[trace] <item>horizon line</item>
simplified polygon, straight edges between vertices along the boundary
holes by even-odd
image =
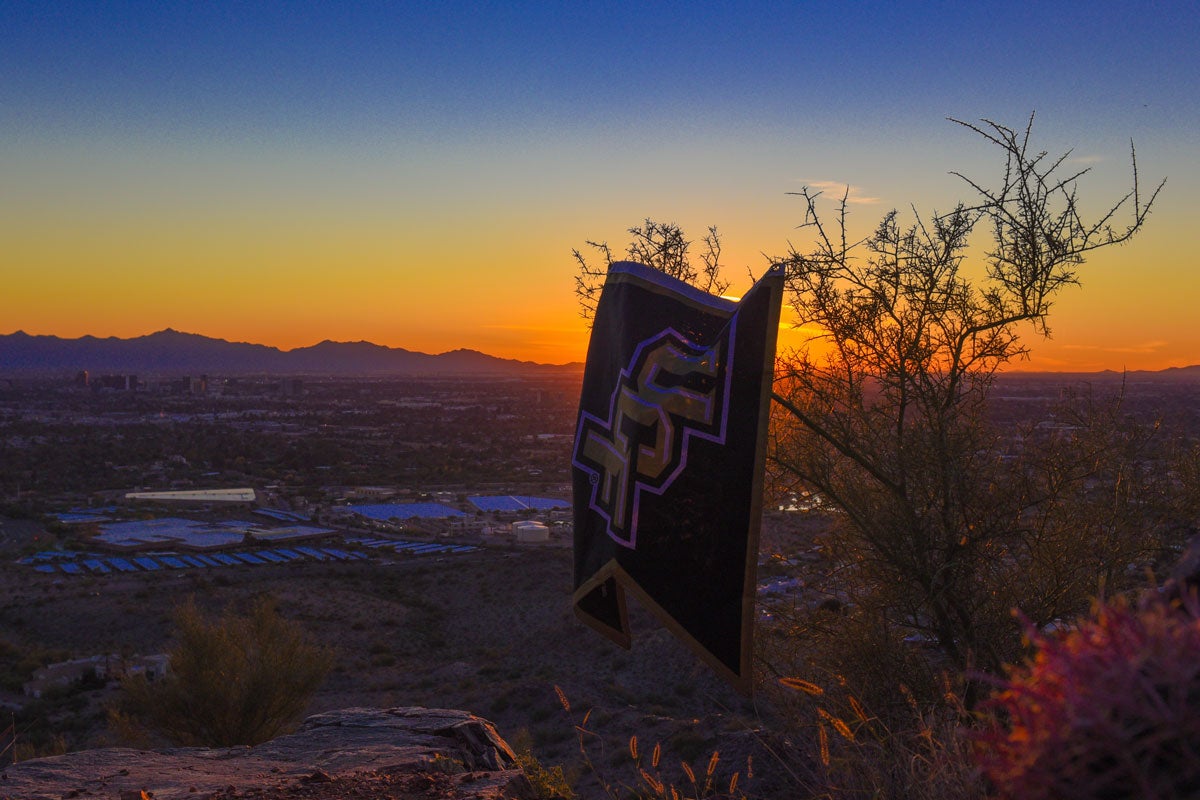
[[[115,335],[105,336],[89,333],[74,337],[51,333],[31,334],[20,328],[7,333],[0,333],[0,338],[21,335],[32,338],[51,338],[67,342],[88,339],[126,342],[166,333],[172,333],[221,342],[267,348],[282,353],[288,353],[313,348],[323,344],[346,345],[368,345],[391,351],[401,351],[418,355],[437,357],[463,352],[474,353],[500,360],[551,367],[565,367],[582,366],[586,364],[586,358],[554,363],[498,355],[470,347],[458,347],[434,353],[398,346],[381,344],[367,339],[347,340],[337,340],[326,337],[309,344],[285,348],[275,345],[238,339],[229,339],[208,334],[182,330],[169,326],[146,333],[124,337]],[[1117,369],[1110,367],[1094,369],[1065,368],[1047,369],[1032,369],[1016,366],[999,370],[1000,375],[1093,375],[1108,374],[1119,375],[1137,373],[1160,373],[1200,367],[1200,362],[1156,368],[1125,368]]]

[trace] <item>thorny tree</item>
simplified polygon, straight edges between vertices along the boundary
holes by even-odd
[[[1143,226],[1162,184],[1143,197],[1132,148],[1132,189],[1092,222],[1085,219],[1075,189],[1087,169],[1071,171],[1069,153],[1056,158],[1031,148],[1032,117],[1022,131],[985,120],[975,124],[953,120],[999,148],[1005,161],[997,188],[961,175],[976,197],[946,213],[906,222],[893,210],[866,239],[852,242],[847,231],[845,195],[832,225],[818,213],[818,193],[803,188],[804,223],[812,243],[773,261],[784,266],[795,323],[814,333],[808,346],[778,359],[769,468],[777,485],[816,491],[841,512],[831,543],[852,615],[882,633],[881,640],[924,639],[959,675],[973,669],[993,672],[1015,656],[1020,633],[1009,612],[1019,606],[1040,622],[1086,608],[1087,598],[1097,592],[1099,562],[1112,555],[1127,563],[1152,543],[1110,536],[1118,552],[1096,552],[1097,544],[1061,528],[1061,509],[1078,503],[1080,489],[1112,474],[1103,454],[1135,450],[1144,437],[1125,436],[1092,414],[1068,448],[1050,447],[1037,456],[1023,455],[1019,468],[1009,462],[1014,442],[986,424],[986,403],[998,369],[1028,352],[1020,337],[1023,328],[1048,336],[1047,317],[1058,290],[1077,282],[1076,270],[1093,250],[1126,242]],[[585,312],[594,303],[595,271],[577,251],[579,293]],[[967,270],[968,246],[986,232],[992,243],[975,278]],[[646,222],[629,253],[634,258],[660,240],[665,227]],[[1058,567],[1063,558],[1086,565],[1065,578]],[[711,284],[720,270],[706,261],[702,275]],[[607,247],[589,242],[608,258]],[[707,239],[709,254],[720,249]],[[1048,548],[1055,537],[1063,548]]]
[[[816,211],[817,194],[804,190],[805,226],[814,233],[814,248],[806,253],[794,249],[783,258],[797,323],[817,330],[821,346],[780,363],[775,465],[820,492],[845,513],[844,534],[837,538],[854,601],[884,624],[928,636],[955,668],[995,671],[1010,657],[1016,627],[1008,618],[1013,585],[1022,583],[1037,528],[1030,523],[1043,490],[1003,459],[1006,443],[985,421],[986,402],[998,368],[1028,352],[1019,336],[1022,323],[1045,335],[1052,300],[1060,289],[1077,281],[1075,270],[1092,250],[1125,242],[1143,226],[1158,190],[1142,198],[1133,155],[1133,188],[1096,221],[1084,221],[1076,193],[1077,180],[1087,171],[1065,172],[1069,153],[1054,159],[1029,147],[1032,121],[1021,132],[990,122],[963,125],[1001,148],[1006,158],[1002,181],[995,190],[964,176],[978,199],[944,214],[902,225],[896,212],[888,213],[870,236],[855,245],[846,240],[845,197],[832,234]],[[991,239],[982,280],[970,281],[963,269],[970,238],[980,224],[988,227]],[[1128,223],[1114,227],[1116,215],[1128,207]]]
[[[642,226],[636,226],[627,230],[633,237],[624,254],[627,259],[653,268],[708,292],[720,295],[728,289],[729,283],[721,279],[721,246],[716,226],[710,227],[702,242],[705,250],[699,255],[700,265],[694,265],[689,252],[693,242],[687,239],[681,228],[673,223],[660,223],[647,219]],[[592,263],[577,249],[572,252],[577,265],[576,292],[582,314],[587,320],[592,318],[606,275],[608,265],[615,261],[608,243],[588,241],[587,245],[598,252],[604,262],[598,265]]]

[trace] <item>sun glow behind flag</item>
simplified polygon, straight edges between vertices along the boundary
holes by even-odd
[[[621,262],[612,264],[595,315],[583,385],[572,463],[575,518],[575,610],[584,622],[626,649],[631,645],[625,594],[630,592],[742,692],[750,690],[753,608],[767,420],[783,281],[782,271],[772,270],[737,303],[707,294],[639,263]]]

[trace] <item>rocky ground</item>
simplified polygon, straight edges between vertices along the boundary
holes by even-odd
[[[94,797],[139,800],[231,800],[237,798],[316,800],[348,800],[352,798],[423,800],[491,800],[531,797],[532,790],[509,747],[488,722],[462,711],[415,708],[352,709],[309,717],[297,732],[253,748],[139,750],[124,748],[95,749],[20,763],[0,771],[0,800],[52,800]]]
[[[580,786],[596,786],[596,773],[613,785],[632,785],[638,780],[626,744],[636,735],[646,748],[662,741],[668,777],[682,760],[703,766],[715,749],[721,751],[721,773],[745,772],[745,757],[756,750],[763,709],[735,693],[649,616],[633,609],[634,647],[624,652],[579,624],[571,611],[571,556],[569,548],[543,548],[492,548],[456,556],[416,557],[388,556],[358,563],[295,563],[286,565],[84,577],[43,575],[5,560],[0,565],[0,636],[15,646],[44,648],[69,658],[109,652],[160,653],[170,646],[172,609],[189,597],[214,613],[231,604],[239,608],[264,592],[277,598],[281,611],[335,651],[335,667],[311,703],[308,714],[355,707],[417,706],[466,709],[491,720],[516,748],[529,750],[546,767],[561,765]],[[50,750],[122,745],[105,723],[104,705],[113,690],[95,690],[43,708]],[[564,708],[555,687],[570,701],[570,711]],[[586,734],[575,728],[587,713]],[[760,761],[757,771],[764,775],[770,766]]]

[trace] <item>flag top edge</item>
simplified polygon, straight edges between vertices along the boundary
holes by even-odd
[[[656,269],[637,262],[620,261],[610,263],[608,271],[608,280],[621,280],[627,278],[638,279],[662,287],[685,297],[692,302],[712,308],[724,314],[731,314],[737,307],[737,302],[711,294]]]

